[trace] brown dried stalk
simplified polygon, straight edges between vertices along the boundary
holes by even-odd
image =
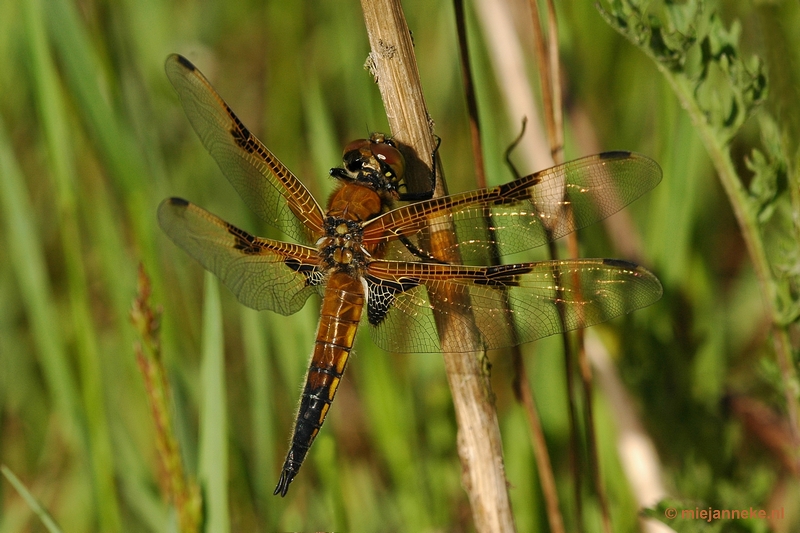
[[[474,332],[460,330],[444,316],[436,315],[447,373],[455,407],[458,426],[458,449],[462,465],[462,483],[468,494],[476,530],[482,532],[507,532],[515,530],[505,478],[498,421],[492,398],[491,386],[482,364],[485,355],[476,339],[473,353],[447,353],[448,345],[463,344],[464,338],[474,338]],[[408,166],[409,180],[418,179],[427,180],[430,175],[435,142],[420,83],[410,34],[398,0],[362,0],[362,8],[371,47],[370,66],[378,84],[395,141],[410,148],[412,152]],[[446,194],[441,168],[437,168],[436,197]],[[430,293],[431,301],[455,296]],[[439,257],[449,262],[458,262],[458,257]]]
[[[152,308],[149,301],[151,290],[150,280],[140,263],[138,274],[138,292],[131,310],[130,317],[141,339],[135,343],[136,360],[144,379],[147,396],[155,426],[156,446],[160,464],[160,473],[159,482],[164,500],[176,507],[180,533],[196,533],[200,529],[202,503],[199,487],[193,479],[186,477],[170,413],[171,394],[162,359],[159,332],[160,310]]]
[[[581,377],[584,414],[584,424],[587,440],[589,465],[593,484],[600,504],[604,533],[611,533],[610,514],[604,487],[600,475],[592,402],[593,392],[592,374],[585,350],[583,330],[578,330],[575,334],[575,346],[572,350],[568,334],[564,332],[565,359],[569,390],[572,440],[571,454],[575,484],[575,493],[578,528],[582,528],[581,506],[580,472],[577,468],[577,447],[576,408],[573,400],[575,392],[571,377],[573,351],[577,355],[579,372]],[[554,163],[559,164],[564,162],[563,151],[563,119],[560,76],[560,63],[558,49],[558,30],[554,5],[552,0],[546,0],[547,14],[547,32],[546,36],[539,17],[538,4],[535,0],[530,0],[539,71],[542,87],[545,120]],[[571,258],[578,258],[578,243],[576,233],[571,233],[568,239],[568,247]],[[557,258],[556,246],[551,243],[550,252],[553,259]]]
[[[516,367],[516,377],[513,384],[516,397],[522,404],[527,414],[533,449],[537,465],[537,470],[546,504],[546,510],[551,533],[565,533],[563,518],[561,514],[554,474],[544,434],[528,379],[523,358],[519,346],[514,346],[511,355]],[[469,119],[473,153],[476,163],[476,183],[479,188],[487,187],[482,154],[482,146],[477,105],[469,56],[466,22],[464,14],[463,0],[454,0],[454,6],[458,31],[462,76]],[[507,154],[514,148],[520,139],[518,138],[509,148]],[[523,118],[523,132],[520,137],[524,134],[526,120]],[[552,107],[552,101],[544,107]]]

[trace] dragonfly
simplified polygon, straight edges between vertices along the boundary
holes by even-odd
[[[320,319],[290,446],[274,494],[285,496],[324,422],[342,379],[360,322],[365,322],[376,345],[390,352],[442,352],[436,314],[473,331],[484,350],[509,347],[568,330],[587,327],[653,304],[663,292],[658,278],[640,265],[616,259],[583,259],[497,264],[501,257],[537,247],[611,215],[654,187],[661,180],[661,169],[652,159],[630,152],[608,152],[585,157],[494,187],[425,200],[406,189],[404,158],[395,142],[380,133],[345,146],[342,165],[329,171],[338,184],[323,209],[306,187],[241,121],[192,62],[175,53],[166,60],[166,72],[197,135],[243,201],[265,221],[296,242],[292,243],[252,235],[182,198],[167,198],[158,207],[158,220],[167,237],[219,278],[244,306],[289,315],[301,309],[312,294],[321,296]],[[442,253],[460,253],[462,264],[444,263],[430,247],[429,226],[445,221],[455,228],[456,237]],[[450,352],[474,352],[474,339],[455,339],[446,346]],[[431,296],[438,291],[455,297],[444,303]]]

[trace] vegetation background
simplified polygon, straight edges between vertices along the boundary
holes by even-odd
[[[196,63],[245,123],[322,199],[332,187],[326,170],[338,164],[343,143],[387,128],[378,92],[363,65],[369,51],[358,2],[202,1],[132,1],[5,0],[0,3],[0,460],[66,531],[175,531],[176,511],[162,501],[154,423],[133,347],[139,335],[129,319],[140,262],[153,280],[152,302],[163,307],[160,341],[173,401],[172,414],[187,473],[200,479],[214,530],[470,531],[470,509],[460,481],[453,410],[440,358],[429,355],[391,355],[380,351],[363,335],[325,427],[286,499],[271,496],[286,449],[316,324],[317,307],[313,302],[291,318],[243,309],[228,292],[203,281],[203,270],[163,236],[156,223],[155,208],[165,196],[182,196],[240,226],[263,236],[270,232],[241,202],[193,133],[162,68],[167,54],[178,51]],[[786,378],[775,358],[771,316],[732,211],[697,127],[649,56],[611,28],[591,1],[558,4],[566,104],[567,159],[611,148],[639,151],[657,160],[665,170],[662,185],[627,209],[624,237],[611,237],[602,224],[581,233],[582,256],[635,259],[654,271],[664,284],[664,297],[657,305],[593,330],[615,362],[634,411],[659,453],[663,492],[679,508],[784,508],[783,521],[667,522],[680,531],[797,531],[800,517],[797,453],[787,421]],[[729,1],[705,5],[705,14],[717,10],[724,26],[741,30],[736,57],[761,56],[770,84],[766,99],[731,141],[731,157],[745,184],[761,184],[744,161],[760,161],[751,150],[785,154],[772,195],[759,206],[760,222],[778,212],[797,217],[789,198],[796,192],[800,71],[800,10],[797,2]],[[404,2],[451,192],[475,187],[452,4],[410,0]],[[515,517],[520,531],[548,531],[525,415],[510,391],[514,371],[507,356],[495,354],[493,376]],[[561,342],[555,337],[524,348],[568,527],[576,527],[567,455],[568,428]],[[501,155],[518,131],[521,118],[507,119],[475,8],[467,9],[489,178],[494,185],[511,179]],[[626,477],[619,454],[619,409],[602,386],[595,397],[601,464],[616,532],[639,530],[637,492]],[[0,532],[41,531],[45,526],[7,477],[0,483]],[[796,240],[787,239],[772,254],[774,282],[797,275]],[[783,323],[797,360],[795,287],[787,281]],[[538,85],[525,6],[515,5],[532,87]],[[585,491],[586,531],[599,531],[595,498]]]

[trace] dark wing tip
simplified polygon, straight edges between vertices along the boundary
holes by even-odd
[[[638,264],[626,260],[618,259],[607,258],[603,259],[603,263],[607,265],[625,269],[635,270],[639,268]]]
[[[176,62],[186,69],[190,71],[195,71],[196,69],[195,65],[185,57],[179,54],[171,54],[167,59],[168,63],[173,61]]]
[[[612,161],[628,159],[635,160],[640,167],[639,171],[645,171],[645,166],[648,170],[646,176],[652,184],[651,187],[659,183],[662,178],[663,173],[659,164],[654,160],[644,155],[629,151],[618,150],[616,151],[610,151],[597,154],[598,158],[603,161]]]
[[[639,307],[643,307],[651,304],[660,299],[663,294],[663,287],[661,283],[655,275],[645,268],[635,263],[629,261],[618,259],[611,259],[607,258],[602,260],[603,264],[617,268],[632,271],[637,278],[644,284],[648,286],[647,292],[651,298],[648,302]]]
[[[622,159],[627,158],[631,156],[632,152],[628,151],[616,150],[618,151],[609,151],[598,154],[599,158],[603,160],[609,160]]]
[[[160,226],[169,234],[168,228],[174,224],[176,218],[184,218],[186,213],[186,209],[190,206],[190,202],[184,199],[177,197],[171,197],[162,201],[157,210],[157,216]]]
[[[171,197],[166,200],[166,202],[167,202],[171,205],[182,207],[187,207],[190,203],[190,202],[182,198],[178,197]]]

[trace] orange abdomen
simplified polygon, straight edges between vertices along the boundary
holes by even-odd
[[[316,339],[304,390],[294,429],[291,446],[286,458],[275,494],[285,495],[289,485],[298,471],[326,416],[345,369],[352,348],[364,305],[365,297],[362,283],[345,273],[334,273],[330,276],[324,295]]]

